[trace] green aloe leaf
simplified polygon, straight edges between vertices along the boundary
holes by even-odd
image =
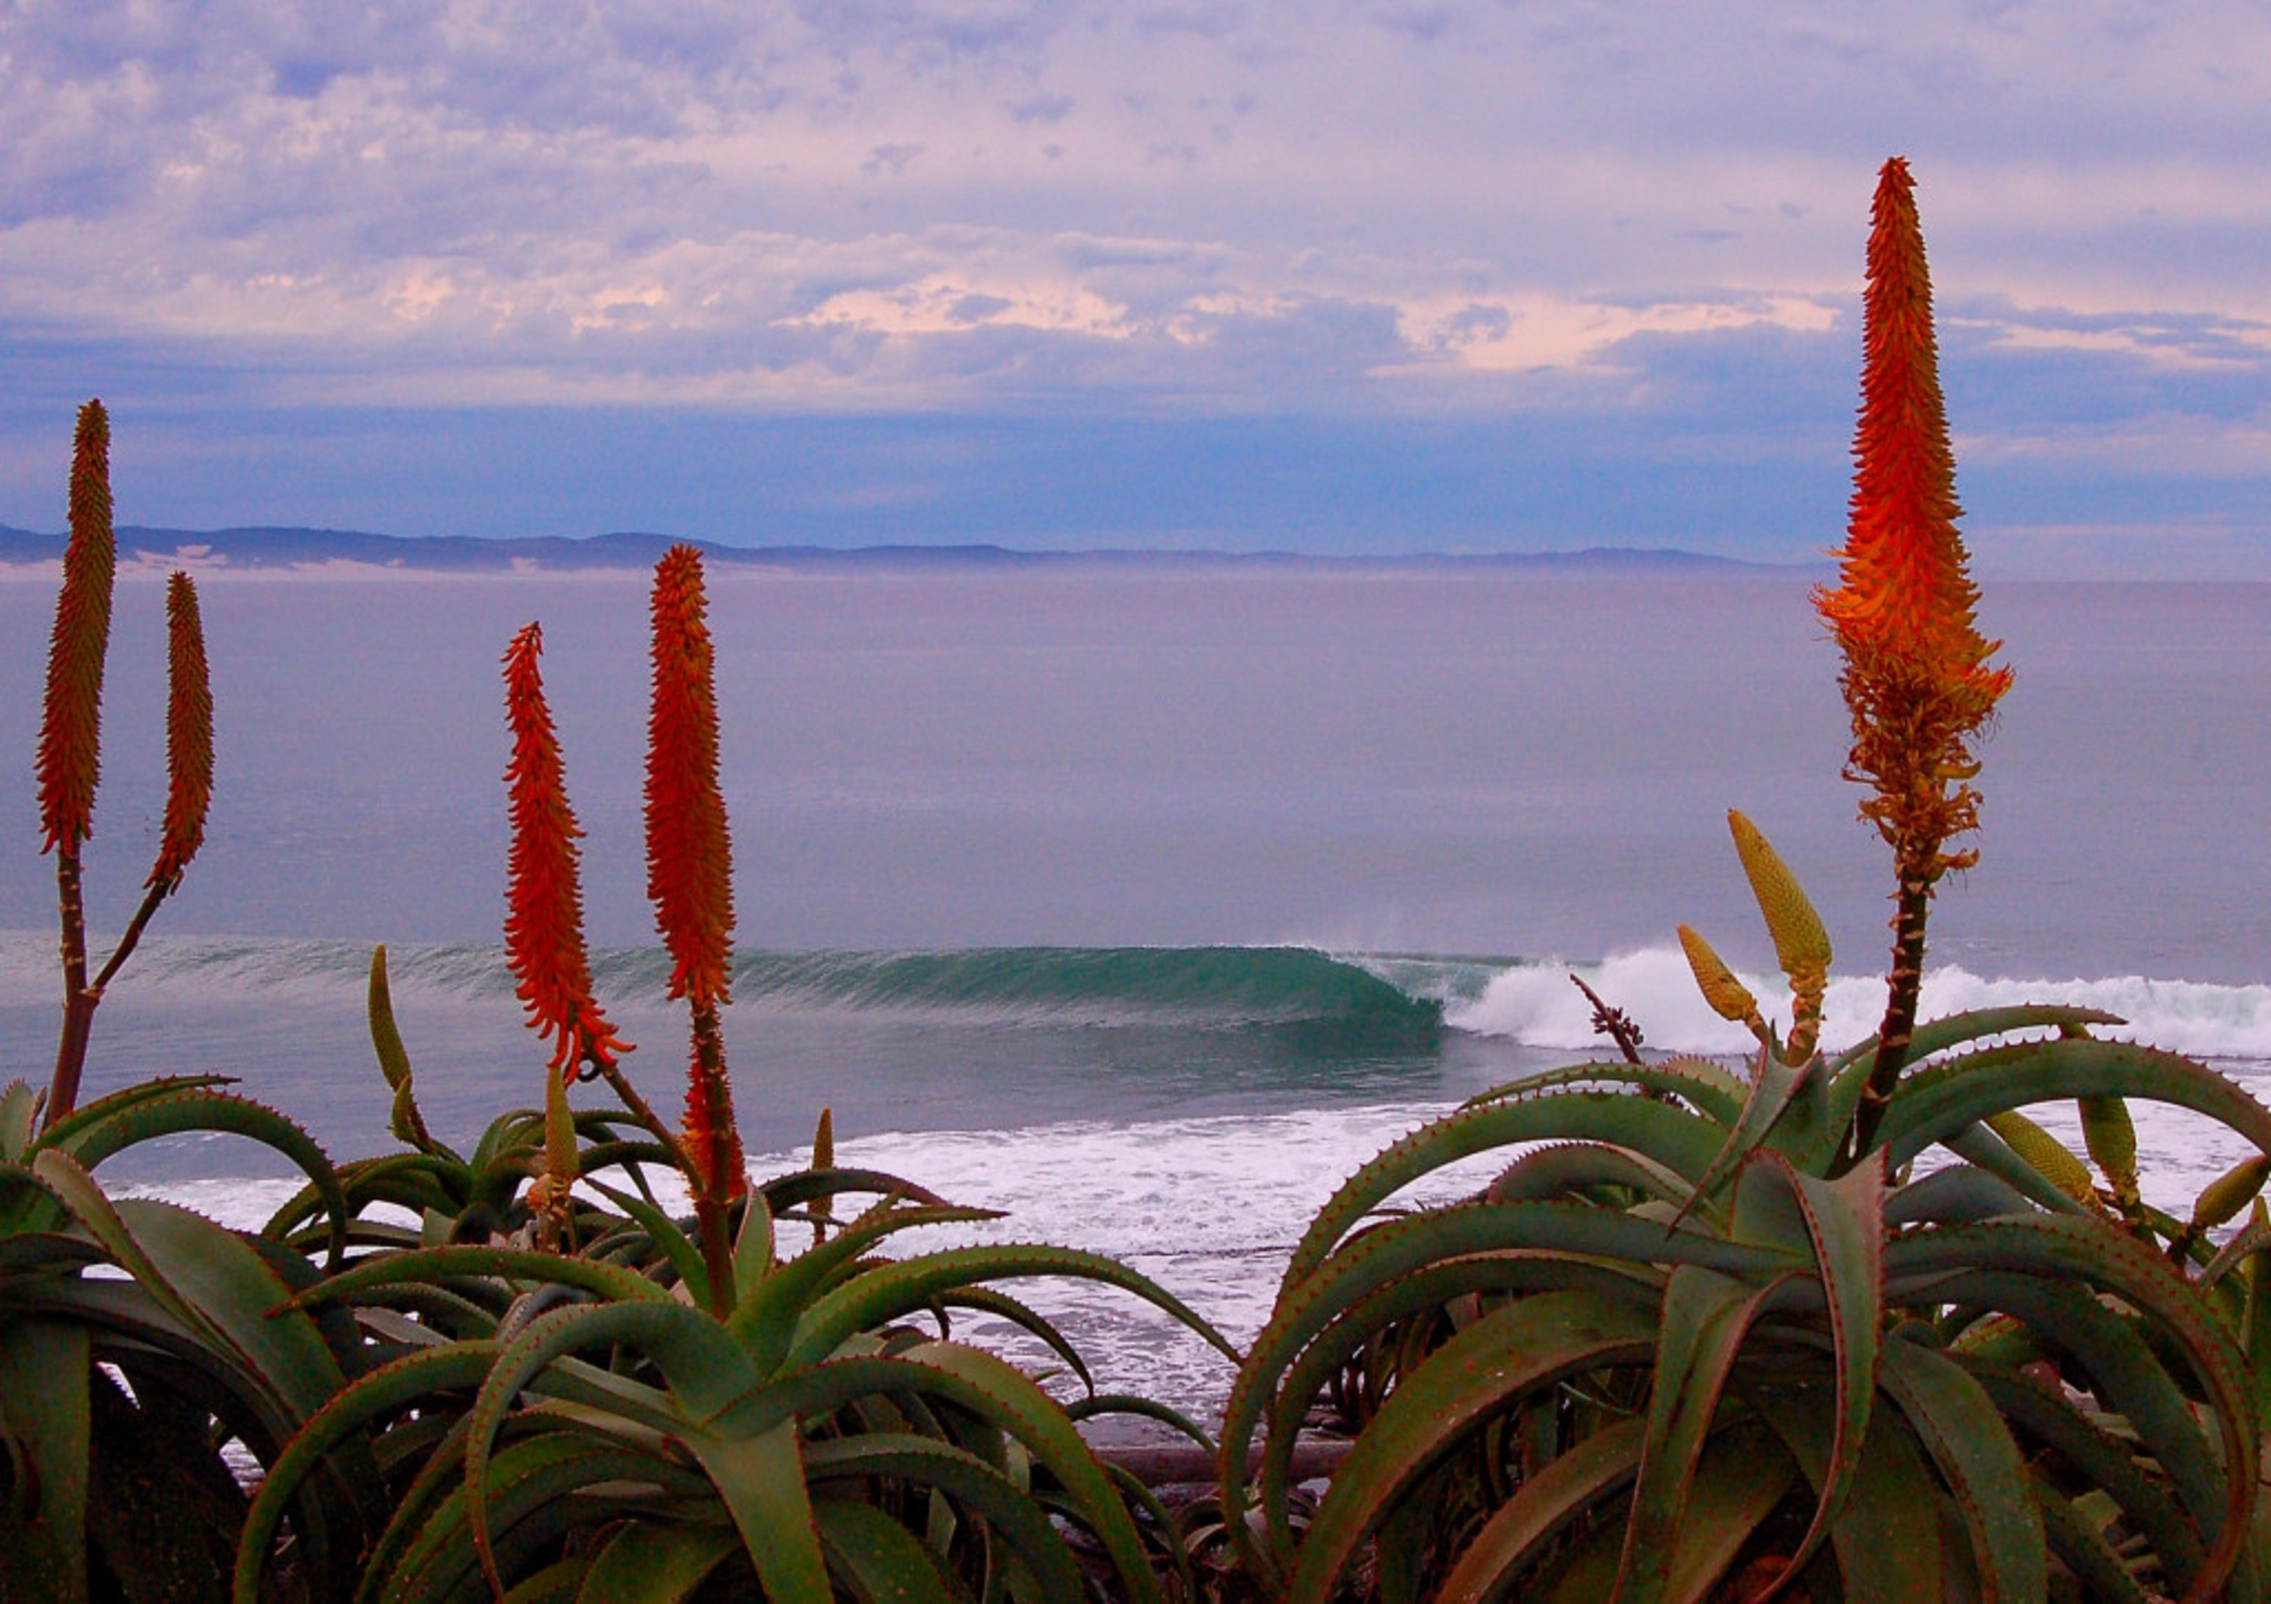
[[[1493,1148],[1523,1142],[1593,1140],[1627,1148],[1686,1178],[1701,1177],[1723,1145],[1724,1127],[1673,1106],[1636,1096],[1599,1092],[1556,1091],[1474,1106],[1432,1122],[1394,1143],[1352,1175],[1317,1214],[1291,1256],[1283,1285],[1291,1289],[1315,1271],[1339,1242],[1387,1198],[1439,1168]]]
[[[696,1307],[707,1308],[710,1302],[708,1272],[699,1248],[683,1228],[659,1207],[636,1195],[609,1186],[585,1176],[585,1183],[614,1203],[643,1228],[657,1249],[665,1255],[680,1281],[688,1290]]]
[[[771,1604],[832,1604],[833,1596],[803,1465],[796,1421],[791,1418],[760,1434],[748,1436],[695,1432],[686,1439],[730,1511]]]
[[[1844,1604],[1943,1604],[1944,1588],[1938,1507],[1943,1494],[1909,1432],[1897,1428],[1870,1430],[1862,1440],[1851,1490],[1831,1527],[1830,1540],[1838,1561]],[[1835,1421],[1826,1419],[1801,1390],[1761,1382],[1739,1388],[1740,1396],[1777,1436],[1820,1497],[1828,1490]],[[1887,1555],[1900,1555],[1899,1564],[1886,1564]]]
[[[1886,1344],[1879,1375],[1903,1425],[1913,1432],[1950,1491],[1980,1577],[1982,1604],[2020,1604],[2045,1597],[2049,1578],[2040,1515],[2028,1491],[2026,1467],[1994,1403],[1961,1366],[1938,1352],[1903,1341]]]
[[[18,1164],[25,1161],[36,1132],[39,1097],[26,1082],[20,1079],[10,1082],[0,1093],[0,1162]]]
[[[1771,1046],[1762,1046],[1753,1063],[1753,1078],[1742,1112],[1702,1175],[1695,1179],[1692,1193],[1682,1213],[1712,1198],[1756,1148],[1766,1141],[1793,1104],[1803,1086],[1820,1069],[1820,1061],[1814,1058],[1795,1066],[1786,1063]]]
[[[13,1313],[0,1321],[0,1447],[5,1447],[8,1482],[0,1487],[0,1599],[82,1604],[88,1597],[85,1538],[90,1465],[89,1330],[73,1321],[29,1318]]]
[[[866,1271],[813,1301],[800,1315],[784,1364],[793,1367],[818,1362],[853,1335],[922,1309],[934,1299],[965,1285],[1034,1276],[1062,1276],[1114,1286],[1131,1293],[1167,1313],[1235,1361],[1238,1350],[1211,1325],[1171,1293],[1137,1271],[1107,1256],[1078,1250],[1034,1245],[1009,1244],[937,1251]],[[852,1232],[848,1227],[826,1245],[831,1249]]]
[[[815,1487],[814,1507],[839,1572],[847,1571],[876,1598],[951,1598],[942,1576],[919,1537],[869,1504],[827,1496],[831,1482],[858,1488],[863,1478],[890,1478],[940,1490],[976,1513],[1023,1557],[1052,1597],[1078,1598],[1084,1590],[1076,1561],[1039,1499],[976,1456],[953,1445],[907,1434],[873,1433],[809,1445],[805,1471]],[[831,1514],[859,1508],[892,1527],[896,1537],[858,1519],[831,1530]],[[841,1550],[834,1539],[851,1534],[866,1545],[864,1552]]]
[[[873,1505],[855,1500],[822,1498],[815,1503],[816,1516],[832,1570],[851,1592],[856,1604],[961,1604],[961,1595],[949,1585],[927,1546],[911,1532]],[[1070,1581],[1075,1591],[1064,1596],[1077,1598],[1080,1584],[1077,1570]]]
[[[929,1224],[972,1223],[1001,1218],[999,1211],[938,1207],[904,1207],[888,1197],[756,1283],[749,1302],[736,1308],[728,1326],[750,1351],[760,1370],[769,1374],[788,1355],[799,1328],[820,1290],[882,1239],[899,1231]],[[854,1329],[891,1317],[882,1315],[858,1322]],[[867,1279],[863,1275],[850,1283],[856,1287]]]
[[[1363,1541],[1436,1460],[1485,1419],[1523,1397],[1583,1371],[1645,1362],[1655,1347],[1655,1323],[1626,1306],[1581,1293],[1552,1293],[1526,1298],[1484,1317],[1427,1357],[1390,1396],[1344,1461],[1297,1552],[1284,1597],[1292,1604],[1329,1599]],[[1225,1477],[1225,1520],[1234,1535],[1244,1526],[1243,1510],[1232,1506],[1230,1478]],[[1276,1562],[1256,1549],[1249,1556],[1267,1584]]]
[[[604,1298],[630,1302],[670,1303],[669,1292],[635,1272],[586,1258],[513,1249],[455,1244],[361,1261],[296,1296],[295,1302],[305,1306],[328,1301],[351,1301],[368,1290],[413,1283],[468,1277],[499,1277],[536,1284],[571,1286]]]
[[[683,1604],[723,1561],[740,1547],[738,1533],[730,1527],[706,1527],[636,1520],[622,1525],[591,1562],[577,1597],[589,1604]]]
[[[1641,1466],[1627,1522],[1615,1596],[1629,1604],[1659,1604],[1669,1593],[1698,1472],[1726,1384],[1752,1328],[1794,1277],[1775,1278],[1760,1286],[1687,1265],[1674,1270],[1666,1289],[1655,1348],[1655,1365]]]
[[[1928,1147],[1997,1112],[2037,1103],[2096,1097],[2138,1098],[2187,1108],[2222,1122],[2266,1152],[2271,1152],[2271,1113],[2232,1080],[2180,1055],[2134,1044],[2065,1038],[1982,1050],[1914,1072],[1903,1079],[1888,1108],[1880,1138],[1895,1169]]]
[[[1435,1604],[1493,1604],[1516,1597],[1522,1573],[1550,1541],[1589,1510],[1625,1488],[1638,1473],[1645,1426],[1640,1420],[1615,1422],[1576,1444],[1520,1483],[1513,1497],[1495,1511],[1461,1553],[1439,1589]],[[1936,1591],[1925,1604],[1942,1604]]]

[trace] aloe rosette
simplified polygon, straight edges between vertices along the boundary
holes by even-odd
[[[2126,1218],[2081,1162],[2018,1112],[2031,1103],[2083,1099],[2102,1130],[2139,1098],[2206,1114],[2271,1153],[2271,1115],[2230,1080],[2187,1058],[2099,1036],[2116,1019],[2077,1008],[2006,1008],[1919,1025],[1872,1145],[1857,1164],[1841,1161],[1878,1042],[1794,1062],[1771,1029],[1746,1078],[1699,1059],[1581,1065],[1489,1094],[1401,1141],[1350,1178],[1297,1247],[1273,1314],[1244,1365],[1222,1435],[1223,1491],[1251,1568],[1275,1597],[1321,1601],[1366,1566],[1385,1597],[1546,1600],[1763,1598],[1797,1583],[1814,1599],[2258,1599],[2264,1592],[2257,1522],[2258,1385],[2245,1348],[2266,1338],[2254,1238],[2215,1256],[2203,1223],[2236,1215],[2265,1171],[2253,1162],[2187,1220]],[[1370,1364],[1373,1398],[1347,1463],[1298,1542],[1281,1514],[1293,1442],[1311,1406],[1351,1369]],[[1371,1211],[1448,1164],[1503,1147],[1517,1154],[1480,1197],[1376,1224]]]

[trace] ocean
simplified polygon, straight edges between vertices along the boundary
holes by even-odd
[[[1889,909],[1886,850],[1856,818],[1834,658],[1798,576],[1558,578],[1291,570],[1233,574],[712,574],[711,596],[739,921],[728,1051],[754,1169],[797,1163],[821,1107],[833,1107],[841,1154],[1009,1216],[962,1237],[1061,1240],[1127,1257],[1242,1339],[1264,1316],[1285,1251],[1332,1186],[1381,1145],[1476,1090],[1600,1051],[1571,972],[1633,1015],[1653,1049],[1733,1053],[1743,1041],[1696,998],[1672,930],[1692,922],[1766,993],[1772,957],[1725,834],[1727,808],[1748,812],[1811,889],[1838,949],[1827,1036],[1833,1046],[1874,1028]],[[207,847],[97,1015],[86,1095],[153,1073],[227,1072],[348,1159],[384,1146],[385,1094],[361,1022],[369,946],[383,941],[427,1119],[448,1140],[538,1093],[543,1053],[521,1024],[502,959],[505,739],[497,658],[520,624],[543,620],[546,678],[584,828],[584,890],[599,994],[640,1048],[629,1065],[658,1102],[673,1104],[686,1050],[643,899],[644,582],[640,575],[211,577],[202,587],[217,709],[219,776]],[[2271,586],[1993,584],[1980,619],[2019,675],[1985,750],[1982,864],[1939,896],[1926,1013],[2019,999],[2087,1002],[2271,1091]],[[15,795],[0,872],[0,1079],[46,1080],[58,1016],[51,863],[38,856],[31,767],[52,588],[21,574],[0,581],[0,793]],[[137,572],[118,591],[90,883],[92,942],[103,952],[133,905],[162,817],[162,587]],[[1228,1389],[1228,1367],[1115,1294],[1028,1288],[1097,1355],[1104,1380],[1208,1404]],[[290,1188],[261,1149],[220,1137],[149,1144],[104,1173],[252,1225]],[[2149,1194],[2179,1207],[2239,1154],[2194,1118],[2152,1112],[2141,1123]]]

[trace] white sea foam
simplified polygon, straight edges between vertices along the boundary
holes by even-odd
[[[1711,1054],[1741,1053],[1752,1044],[1747,1031],[1714,1015],[1703,1000],[1679,948],[1648,948],[1583,965],[1519,965],[1493,976],[1478,998],[1450,1003],[1445,1018],[1456,1029],[1576,1052],[1598,1048],[1589,1003],[1568,980],[1569,973],[1581,974],[1607,1001],[1631,1014],[1654,1049]],[[2195,1056],[2232,1059],[2271,1058],[2271,985],[2220,985],[2132,976],[2062,980],[1978,976],[1958,966],[1928,969],[1919,1013],[1926,1019],[1963,1011],[2025,1003],[2063,1004],[2104,1010],[2125,1021],[2111,1032]],[[1823,1039],[1833,1047],[1865,1039],[1877,1026],[1885,997],[1880,976],[1833,976],[1826,1001]],[[1770,1010],[1788,1018],[1787,990],[1779,977],[1745,973],[1742,977]]]

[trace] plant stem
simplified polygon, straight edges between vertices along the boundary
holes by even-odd
[[[1919,1004],[1933,878],[1926,868],[1936,853],[1902,854],[1898,866],[1898,888],[1887,1005],[1879,1031],[1875,1056],[1839,1161],[1840,1174],[1853,1167],[1868,1153],[1907,1059]]]
[[[45,1125],[50,1128],[74,1109],[90,1034],[92,1017],[101,993],[88,987],[83,895],[80,858],[75,845],[67,841],[57,845],[57,872],[61,931],[60,946],[65,988],[64,1021],[59,1041],[57,1059],[46,1106]]]
[[[151,918],[172,889],[171,885],[162,883],[150,888],[113,953],[89,988],[98,1002],[113,978],[136,947]]]

